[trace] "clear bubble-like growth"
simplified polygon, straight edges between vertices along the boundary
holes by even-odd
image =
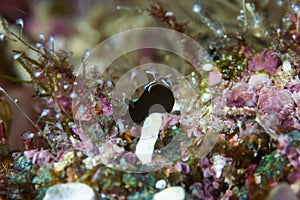
[[[113,62],[121,56],[136,50],[153,49],[166,51],[176,55],[192,65],[196,73],[201,75],[203,81],[207,76],[207,71],[202,70],[203,65],[211,60],[208,54],[197,42],[185,35],[176,31],[163,28],[149,27],[125,31],[112,36],[93,49],[81,67],[74,85],[73,114],[78,127],[87,135],[94,145],[90,153],[100,155],[100,162],[110,167],[129,172],[143,172],[155,170],[172,163],[181,156],[182,144],[189,141],[183,123],[186,114],[193,111],[193,104],[196,98],[200,94],[199,87],[196,87],[172,66],[151,62],[135,66],[121,74],[116,81],[106,80],[104,74]],[[114,131],[109,130],[101,125],[101,119],[99,119],[99,108],[104,116],[113,117],[111,124],[115,124]],[[173,129],[166,133],[164,130],[166,126],[172,124]],[[97,107],[97,100],[100,96],[101,105]],[[170,118],[178,121],[170,123]]]

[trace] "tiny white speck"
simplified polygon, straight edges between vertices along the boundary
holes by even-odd
[[[237,18],[237,20],[242,21],[244,21],[244,16],[242,15],[238,15]]]
[[[70,128],[76,128],[76,125],[73,123],[69,122],[68,125]]]
[[[78,111],[80,115],[83,115],[84,113],[84,108],[82,104],[79,106],[79,107]]]
[[[300,11],[300,7],[296,4],[292,6],[294,11],[297,13]]]
[[[260,24],[260,19],[258,18],[254,18],[254,23],[256,24]]]
[[[201,11],[201,6],[199,4],[195,4],[193,7],[193,12],[197,13]]]
[[[101,85],[103,84],[103,80],[102,79],[98,79],[97,82],[100,86]]]
[[[60,122],[57,122],[55,125],[58,129],[63,130],[63,128]],[[56,117],[57,117],[57,116],[56,115]]]
[[[221,29],[217,29],[216,33],[218,34],[216,35],[221,35],[222,34],[222,30]]]
[[[54,41],[54,36],[49,36],[49,40],[52,44]]]
[[[37,77],[39,77],[40,76],[42,72],[34,72],[34,76]]]
[[[21,19],[17,19],[16,22],[16,24],[21,25],[19,26],[24,27],[24,23],[23,19],[19,18]]]
[[[283,63],[282,68],[283,66],[283,71],[286,72],[290,71],[292,68],[291,64],[288,60],[284,60]]]
[[[265,35],[269,35],[269,32],[267,31],[265,31]]]
[[[73,92],[70,94],[70,98],[76,98],[77,96],[77,94]]]
[[[84,55],[84,59],[87,59],[90,55],[90,50],[86,50]]]
[[[165,16],[173,16],[175,14],[173,12],[169,11],[165,13]]]
[[[40,32],[38,36],[43,42],[45,39],[45,35],[41,33]]]
[[[13,55],[13,59],[16,60],[22,55],[22,53],[18,53]]]
[[[69,88],[69,85],[67,84],[66,83],[63,87],[65,90]]]
[[[110,81],[106,81],[108,82],[106,83],[108,87],[111,87],[112,85],[112,81],[108,80]]]
[[[42,44],[41,43],[37,43],[34,45],[38,48],[42,46]]]
[[[283,0],[278,0],[277,4],[278,6],[282,6],[283,4]]]
[[[279,28],[277,28],[277,34],[280,34],[281,33],[281,29]]]
[[[4,39],[5,34],[4,36],[4,34],[0,34],[0,41],[3,41]]]
[[[46,110],[43,110],[40,116],[42,117],[46,116],[49,112],[49,109],[44,109]]]

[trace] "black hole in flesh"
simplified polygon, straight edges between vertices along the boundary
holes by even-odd
[[[148,115],[155,112],[158,113],[162,113],[166,112],[169,113],[172,111],[174,104],[175,101],[173,93],[169,88],[161,84],[157,83],[153,83],[145,88],[145,90],[137,101],[130,101],[129,104],[129,113],[131,117],[131,118],[134,122],[139,124],[143,122]]]

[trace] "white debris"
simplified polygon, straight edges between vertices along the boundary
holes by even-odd
[[[74,158],[74,152],[72,151],[70,152],[69,152],[65,154],[64,155],[62,159],[58,162],[55,162],[54,165],[54,170],[55,172],[59,172],[63,170],[67,165],[73,162]]]
[[[213,96],[213,95],[208,93],[204,93],[201,97],[201,102],[206,102],[210,100]]]
[[[291,64],[288,60],[284,60],[283,63],[282,68],[284,72],[288,72],[288,71],[292,70],[292,68]]]
[[[249,82],[248,82],[251,87],[256,88],[257,88],[265,84],[268,84],[270,82],[269,75],[268,75],[264,73],[260,73],[258,74],[252,75],[249,80]]]
[[[165,188],[167,186],[167,182],[165,180],[161,179],[162,180],[158,180],[155,185],[155,188],[160,190]]]
[[[151,113],[146,119],[141,130],[141,135],[138,143],[137,144],[135,153],[139,160],[144,164],[150,163],[152,160],[152,156],[154,149],[155,144],[158,138],[159,131],[163,124],[162,114],[158,113]]]
[[[256,184],[261,184],[261,175],[257,174],[254,174],[254,179]]]
[[[42,73],[42,72],[37,71],[39,72],[34,72],[34,77],[38,78]]]
[[[21,57],[22,53],[17,53],[13,55],[13,59],[16,60]]]
[[[112,81],[108,80],[110,81],[107,81],[106,85],[108,86],[106,87],[112,87]]]
[[[45,35],[41,33],[39,33],[38,37],[43,41],[45,41]]]
[[[226,158],[224,156],[218,155],[216,155],[212,157],[212,160],[213,164],[212,168],[216,174],[216,178],[220,178],[221,177],[223,168],[226,166]]]
[[[197,4],[196,4],[194,5],[193,6],[193,12],[197,13],[201,11],[202,7],[201,9],[201,5]]]
[[[102,156],[98,155],[94,157],[88,157],[83,160],[83,164],[84,163],[86,168],[91,170],[92,169],[96,166],[101,162],[101,157]]]
[[[34,45],[38,48],[39,48],[43,45],[42,44],[38,42]]]
[[[42,200],[53,200],[57,199],[62,200],[94,200],[96,199],[95,194],[92,188],[85,184],[79,183],[73,183],[69,182],[71,183],[62,184],[58,184],[50,187],[46,192],[45,196]]]
[[[185,196],[185,192],[183,188],[178,186],[174,186],[165,189],[155,194],[153,198],[155,200],[184,200]]]
[[[203,68],[204,71],[211,71],[214,67],[214,65],[210,63],[205,63],[207,64],[204,64],[202,68]]]
[[[169,11],[165,13],[165,16],[174,16],[174,13],[170,11]]]
[[[54,36],[50,35],[49,38],[49,40],[52,44],[54,41]]]
[[[24,25],[24,23],[23,19],[20,18],[16,20],[16,24],[20,25],[23,29]]]
[[[5,36],[4,34],[0,34],[0,41],[3,41]]]

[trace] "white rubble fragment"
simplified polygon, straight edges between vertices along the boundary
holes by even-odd
[[[257,174],[254,174],[254,179],[256,184],[261,184],[261,175]]]
[[[151,113],[146,119],[141,130],[141,135],[139,140],[136,146],[136,150],[135,153],[139,160],[144,164],[150,163],[152,160],[152,156],[154,149],[155,144],[158,138],[159,131],[163,124],[163,120],[162,115],[161,113]]]
[[[96,199],[95,194],[92,188],[85,184],[81,183],[74,183],[70,182],[70,183],[63,184],[59,184],[52,186],[47,190],[43,200],[69,200],[94,200]]]
[[[202,69],[205,71],[211,71],[214,67],[214,65],[210,63],[207,63],[203,65]]]
[[[209,72],[208,77],[207,85],[210,86],[215,86],[221,84],[222,80],[222,76],[223,76],[221,72],[215,67],[216,68],[214,68]]]
[[[63,170],[68,164],[73,162],[74,156],[74,152],[69,152],[65,154],[64,154],[63,158],[58,162],[55,162],[54,165],[54,170],[55,172],[59,172]]]
[[[282,66],[282,68],[284,72],[288,72],[288,71],[292,70],[292,66],[290,62],[288,60],[284,60]]]
[[[153,198],[155,200],[184,200],[185,196],[185,192],[183,188],[179,186],[174,186],[167,188],[155,194]]]
[[[250,86],[254,87],[252,88],[257,88],[263,85],[264,84],[266,84],[270,82],[269,75],[264,73],[258,73],[260,74],[255,74],[251,76],[248,82]]]
[[[201,102],[206,102],[210,100],[213,96],[213,95],[208,93],[204,93],[201,97]]]
[[[160,190],[165,188],[167,186],[167,182],[165,180],[161,179],[162,180],[158,180],[155,185],[155,188]]]
[[[213,170],[216,174],[216,178],[220,178],[221,177],[223,168],[226,166],[226,158],[224,156],[218,155],[216,155],[212,157],[213,166],[212,167]]]

